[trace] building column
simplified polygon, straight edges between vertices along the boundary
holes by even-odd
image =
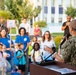
[[[42,7],[40,14],[40,20],[43,20],[44,18],[44,0],[41,0],[41,9]]]
[[[62,22],[65,22],[66,20],[66,16],[68,15],[65,14],[65,10],[67,10],[66,5],[66,0],[63,0],[63,6],[62,4],[63,10]]]
[[[75,7],[74,2],[74,0],[71,0],[71,3],[72,7]]]
[[[59,17],[59,0],[55,0],[55,15],[54,22],[57,23],[58,23]]]
[[[51,0],[47,0],[47,5],[48,9],[47,18],[47,23],[51,23]]]

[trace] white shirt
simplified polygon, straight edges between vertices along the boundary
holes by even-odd
[[[57,47],[55,45],[55,43],[53,39],[49,41],[45,40],[44,42],[41,42],[41,51],[43,54],[43,58],[45,59],[52,53],[48,53],[50,52],[44,50],[44,47],[47,46],[51,48],[53,47]],[[51,60],[53,58],[49,57],[48,60]]]
[[[26,32],[30,33],[30,25],[28,23],[24,24],[26,23],[21,23],[19,27],[19,28],[24,27],[26,30]]]
[[[36,51],[35,52],[34,54],[34,50],[32,50],[31,53],[31,57],[32,63],[34,61],[33,58],[33,53],[35,57],[35,61],[37,62],[41,62],[42,61],[41,54],[40,50]]]

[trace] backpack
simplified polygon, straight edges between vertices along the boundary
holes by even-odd
[[[18,57],[17,59],[17,55],[18,51],[23,52],[20,50],[16,51],[14,54],[13,61],[16,66],[20,65],[19,64],[19,60],[20,61]]]
[[[7,60],[11,60],[12,58],[12,52],[8,50],[5,50],[6,53],[9,54],[9,57],[6,57]]]

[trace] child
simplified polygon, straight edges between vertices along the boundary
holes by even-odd
[[[32,40],[32,45],[33,47],[34,43],[38,42],[38,40],[36,36],[34,36]]]
[[[0,69],[2,70],[2,74],[0,75],[6,75],[6,72],[9,73],[6,71],[10,70],[11,66],[7,60],[5,59],[8,55],[8,54],[4,52],[4,50],[5,46],[1,43],[0,44],[0,61],[1,59],[0,64]]]
[[[6,46],[4,44],[2,47],[3,57],[6,58],[10,56],[9,54],[5,52],[6,48]]]
[[[34,62],[41,62],[43,59],[40,51],[40,47],[39,43],[34,43],[33,48],[33,50],[31,52],[31,61]]]
[[[32,42],[30,42],[28,48],[28,56],[32,55],[31,54],[32,48],[32,44],[31,46]]]
[[[24,47],[23,43],[21,43],[17,46],[19,46],[19,50],[17,52],[17,58],[19,59],[18,72],[22,74],[20,75],[24,75],[25,70],[25,66],[26,62],[23,49]]]

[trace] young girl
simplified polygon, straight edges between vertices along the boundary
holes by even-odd
[[[43,60],[42,55],[40,51],[40,47],[39,43],[35,43],[34,42],[33,49],[31,52],[31,61],[34,62],[41,62]]]
[[[25,66],[26,62],[23,49],[24,47],[23,43],[21,43],[17,46],[19,46],[19,50],[17,52],[17,58],[19,59],[18,72],[22,74],[20,75],[24,75],[25,70]]]
[[[34,36],[32,40],[32,45],[33,47],[34,43],[38,42],[38,40],[36,36]]]
[[[7,60],[6,61],[6,57],[8,57],[8,54],[5,52],[4,51],[5,46],[1,43],[0,44],[0,71],[2,71],[2,73],[0,73],[0,75],[6,75],[6,72],[8,74],[11,68],[11,66]],[[9,70],[9,71],[8,72],[8,70]]]

